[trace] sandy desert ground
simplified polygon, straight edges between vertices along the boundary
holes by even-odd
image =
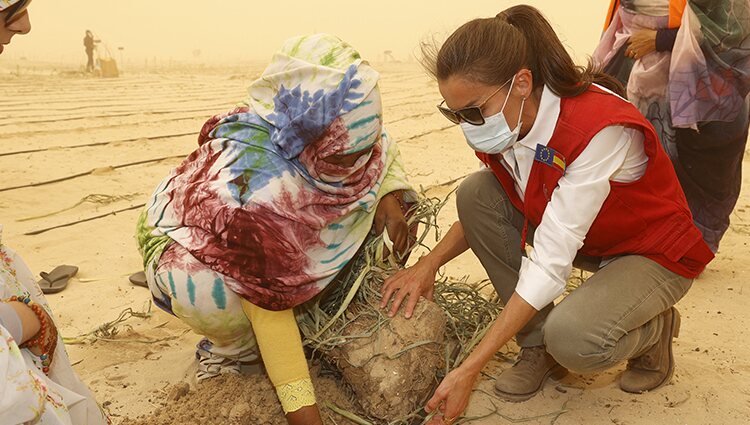
[[[156,184],[196,146],[196,134],[207,117],[229,109],[244,97],[246,87],[263,69],[259,66],[242,69],[167,70],[157,73],[133,73],[111,80],[47,73],[13,75],[6,70],[0,84],[0,221],[4,226],[3,242],[21,253],[35,273],[62,264],[76,264],[81,270],[65,291],[48,297],[64,336],[76,337],[114,319],[127,307],[142,312],[149,304],[149,292],[128,282],[127,276],[142,267],[133,236],[137,214]],[[620,392],[616,381],[623,367],[593,376],[571,375],[559,384],[548,384],[542,393],[526,403],[505,404],[492,397],[493,376],[508,365],[516,350],[512,345],[489,366],[475,393],[467,417],[480,417],[471,424],[529,423],[534,424],[723,424],[750,423],[750,313],[750,288],[744,289],[750,279],[750,177],[744,178],[744,189],[719,254],[679,305],[683,318],[681,337],[676,341],[677,370],[672,384],[658,391],[637,396]],[[77,371],[118,424],[124,417],[149,412],[157,406],[152,402],[166,387],[192,377],[194,344],[200,338],[175,319],[155,308],[150,319],[130,318],[112,340],[67,346]],[[440,99],[435,84],[415,64],[380,64],[387,128],[398,142],[413,183],[436,196],[446,196],[462,177],[478,168],[478,162],[464,143],[460,130],[441,117],[434,107]],[[446,274],[478,280],[486,275],[469,252],[446,266]],[[445,229],[456,219],[454,206],[447,206],[439,219]],[[114,197],[114,202],[79,202],[93,193]],[[102,215],[97,219],[32,235],[27,233]],[[62,210],[67,211],[28,221],[19,220]],[[750,176],[750,162],[745,162],[745,175]]]

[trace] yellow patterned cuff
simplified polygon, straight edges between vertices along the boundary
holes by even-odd
[[[305,378],[300,380],[277,386],[276,391],[285,414],[291,412],[297,411],[303,407],[315,405],[316,401],[313,384],[310,378]]]

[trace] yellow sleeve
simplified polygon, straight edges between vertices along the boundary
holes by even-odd
[[[293,310],[272,311],[263,309],[243,299],[242,308],[252,325],[261,355],[268,374],[274,386],[285,413],[296,411],[303,407],[314,405],[316,401],[307,363],[304,354],[300,335]]]

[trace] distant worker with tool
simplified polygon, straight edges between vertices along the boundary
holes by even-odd
[[[87,62],[86,69],[87,72],[93,72],[95,68],[94,61],[94,52],[96,45],[100,40],[95,39],[94,35],[90,30],[86,30],[86,33],[83,42],[88,60]]]

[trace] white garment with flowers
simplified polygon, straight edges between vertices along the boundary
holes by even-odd
[[[107,420],[88,389],[78,378],[73,370],[61,340],[59,340],[48,377],[41,371],[39,359],[26,349],[20,349],[7,330],[0,325],[0,424],[7,425],[25,424],[56,425],[93,425],[108,424]],[[36,283],[33,275],[20,257],[13,251],[2,244],[2,228],[0,224],[0,299],[5,300],[12,296],[20,296],[29,295],[33,301],[42,306],[53,317],[42,292]]]

